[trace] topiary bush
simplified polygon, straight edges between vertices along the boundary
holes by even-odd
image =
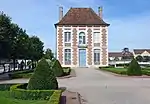
[[[59,61],[57,60],[53,60],[52,63],[52,69],[54,73],[56,76],[57,77],[63,76],[64,72],[63,74],[63,69]]]
[[[34,73],[30,79],[28,84],[27,89],[32,90],[47,90],[54,89],[58,89],[58,83],[56,78],[52,70],[48,64],[46,60],[46,58],[45,60],[44,58],[40,60],[38,64]]]
[[[142,74],[141,68],[136,59],[134,57],[133,60],[131,62],[127,71],[127,74],[130,76],[141,76]]]

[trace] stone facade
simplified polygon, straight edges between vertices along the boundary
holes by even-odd
[[[87,26],[83,27],[82,28],[77,26],[78,27],[73,26],[67,27],[61,26],[63,27],[57,27],[57,57],[63,67],[79,67],[79,49],[86,49],[86,65],[87,67],[96,66],[94,67],[107,66],[108,64],[108,38],[107,27],[98,27],[90,26],[92,27]],[[78,47],[79,41],[79,34],[80,32],[84,32],[86,36],[86,41],[87,47],[82,48]],[[64,50],[66,49],[71,49],[71,65],[65,65],[64,58]],[[100,32],[100,46],[96,46],[95,48],[93,41],[93,33],[96,32]],[[100,49],[100,63],[99,65],[95,65],[94,62],[94,49]],[[64,32],[71,32],[71,43],[70,47],[69,45],[66,46],[64,42]]]
[[[77,65],[77,47],[78,49],[77,44],[77,29],[75,28],[73,28],[73,34],[72,38],[73,36],[72,40],[73,46],[72,44],[73,50],[73,55],[72,53],[73,61],[73,65]]]
[[[57,33],[58,37],[58,55],[57,53],[59,61],[62,65],[63,63],[63,32],[62,28],[59,28],[58,31],[58,35]]]
[[[101,60],[103,65],[107,65],[108,63],[108,59],[106,58],[108,58],[107,45],[107,30],[104,28],[102,28],[102,52],[101,50],[102,54],[102,59]]]
[[[88,60],[87,58],[88,64],[88,65],[92,65],[92,30],[90,28],[87,30],[88,34],[87,32],[88,37],[87,35],[88,41],[87,45],[88,43],[87,51],[88,49],[87,53],[87,56]]]

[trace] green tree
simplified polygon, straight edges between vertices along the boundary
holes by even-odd
[[[49,49],[46,49],[44,56],[44,58],[52,60],[53,57],[54,59],[54,54],[53,54],[51,49],[47,48]]]
[[[139,54],[136,58],[137,61],[142,62],[143,61],[143,57],[140,55]]]
[[[0,58],[9,58],[10,56],[9,51],[10,53],[11,46],[10,48],[11,44],[11,40],[12,36],[11,31],[11,18],[2,12],[0,12],[0,37],[1,49],[0,52],[1,52],[0,56],[1,54]]]
[[[31,59],[32,63],[32,68],[36,67],[35,66],[33,63],[35,62],[33,61],[37,61],[43,57],[43,51],[44,53],[43,48],[44,46],[42,45],[44,45],[42,41],[36,36],[33,36],[29,38],[29,45],[28,49],[29,49],[28,53],[28,57]]]
[[[127,74],[130,76],[141,76],[142,74],[141,68],[136,59],[134,57],[133,60],[131,62],[127,71]]]
[[[46,60],[47,59],[42,58],[44,59],[41,59],[37,66],[35,71],[33,75],[30,79],[28,84],[27,89],[32,90],[47,90],[54,89],[58,89],[58,83],[56,78],[53,72],[50,68]]]

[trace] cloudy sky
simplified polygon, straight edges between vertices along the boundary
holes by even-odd
[[[64,13],[66,13],[70,7],[89,7],[93,8],[95,12],[97,12],[99,6],[103,6],[103,16],[105,21],[110,24],[109,29],[109,51],[120,51],[122,48],[127,47],[131,50],[134,48],[150,48],[150,42],[149,44],[150,38],[150,5],[149,7],[150,1],[148,0],[0,0],[0,11],[3,11],[11,17],[12,17],[13,22],[17,23],[19,26],[27,30],[28,35],[37,35],[44,42],[45,46],[45,48],[51,48],[54,52],[55,48],[55,29],[54,24],[59,21],[58,20],[59,15],[58,14],[58,9],[59,5],[63,6],[64,8]]]

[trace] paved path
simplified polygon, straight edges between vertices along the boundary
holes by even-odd
[[[90,68],[78,68],[74,69],[76,70],[77,77],[75,77],[67,79],[58,79],[59,83],[59,86],[63,87],[67,87],[68,90],[74,91],[78,91],[84,98],[84,99],[88,101],[84,104],[150,104],[150,79],[148,78],[135,78],[117,77],[112,75],[101,71]],[[21,79],[17,79],[17,80],[6,81],[0,82],[1,83],[16,83],[20,82],[25,83],[23,82],[28,82],[28,80]]]

